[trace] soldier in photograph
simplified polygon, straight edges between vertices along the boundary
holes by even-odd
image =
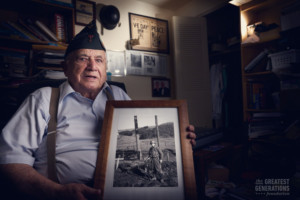
[[[152,179],[150,180],[155,180],[159,179],[162,183],[163,181],[163,173],[161,165],[162,161],[163,154],[159,147],[155,146],[155,141],[151,141],[150,144],[151,146],[149,150],[149,156],[148,158],[150,162],[149,167],[149,174]]]

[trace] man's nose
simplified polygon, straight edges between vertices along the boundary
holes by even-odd
[[[96,70],[96,63],[94,59],[89,59],[88,62],[87,66],[87,70],[92,70],[90,71]]]

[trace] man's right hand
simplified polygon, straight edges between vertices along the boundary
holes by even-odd
[[[101,191],[99,189],[95,189],[87,186],[83,184],[74,183],[70,183],[72,184],[61,185],[58,190],[57,197],[56,199],[69,200],[95,200],[100,199],[101,195]]]

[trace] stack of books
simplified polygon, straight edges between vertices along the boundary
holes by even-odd
[[[37,68],[40,69],[60,70],[62,70],[62,65],[61,65],[64,60],[64,55],[65,51],[63,50],[45,49],[37,52],[36,51],[35,58],[35,63]]]
[[[4,47],[0,47],[0,70],[1,76],[6,77],[19,77],[23,78],[27,76],[28,74],[28,62],[27,64],[29,52],[28,50],[10,48]]]
[[[248,136],[250,139],[255,138],[261,137],[266,135],[277,134],[282,133],[284,130],[286,126],[284,116],[282,113],[278,112],[274,112],[266,113],[262,112],[260,113],[253,113],[252,117],[249,121],[248,128]]]

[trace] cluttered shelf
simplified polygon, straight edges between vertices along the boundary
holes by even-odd
[[[67,44],[74,36],[74,11],[73,4],[58,4],[58,1],[47,0],[47,1],[36,0],[22,1],[12,0],[0,5],[0,9],[1,13],[0,18],[0,39],[1,43],[0,48],[0,68],[1,84],[4,87],[14,86],[35,78],[40,75],[43,70],[47,67],[47,70],[62,70],[61,63],[63,57],[63,53],[66,48]]]

